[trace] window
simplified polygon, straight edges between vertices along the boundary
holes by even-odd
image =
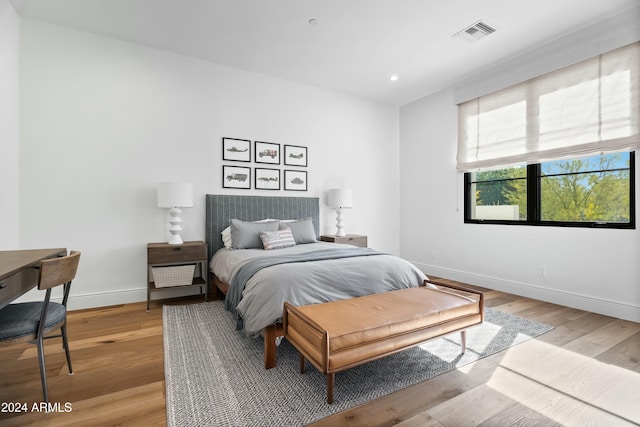
[[[499,221],[527,221],[527,166],[519,166],[517,167],[479,172],[465,173],[465,222],[477,222],[486,220]]]
[[[640,41],[480,97],[459,104],[457,169],[465,173],[465,222],[619,228],[635,228],[635,152],[640,150]]]
[[[623,152],[565,160],[560,160],[486,171],[465,173],[465,222],[482,223],[571,226],[614,228],[635,228],[635,192],[634,188],[635,152]]]

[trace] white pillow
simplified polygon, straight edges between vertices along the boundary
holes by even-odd
[[[222,232],[221,234],[223,243],[226,248],[232,248],[231,233],[230,227],[226,227]]]

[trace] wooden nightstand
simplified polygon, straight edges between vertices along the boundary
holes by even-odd
[[[363,235],[349,234],[344,235],[346,236],[324,235],[320,236],[321,241],[337,243],[342,244],[348,244],[360,247],[368,247],[367,236]]]
[[[149,243],[147,246],[147,273],[148,277],[147,296],[147,311],[149,311],[150,298],[152,293],[170,289],[199,287],[201,293],[204,293],[205,301],[208,301],[207,268],[207,247],[205,242],[201,241],[192,241],[177,245],[171,245],[167,243]],[[154,276],[152,270],[153,267],[186,266],[184,265],[195,265],[195,273],[191,283],[186,285],[157,287],[154,281]]]

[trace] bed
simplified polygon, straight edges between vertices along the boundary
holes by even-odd
[[[225,296],[225,306],[235,317],[239,329],[250,335],[264,337],[264,362],[267,369],[275,366],[277,342],[283,334],[281,319],[285,300],[294,305],[313,304],[406,288],[421,286],[427,276],[410,263],[397,257],[370,249],[319,241],[319,199],[306,197],[280,197],[217,195],[206,195],[206,240],[211,257],[209,265],[209,282],[215,285],[217,292]],[[256,230],[263,231],[263,239],[269,235],[279,236],[274,240],[256,241]],[[281,244],[285,247],[269,250],[263,249],[263,243],[268,246]],[[224,245],[230,246],[230,229],[233,229],[234,249]],[[224,230],[225,241],[221,238]],[[295,245],[290,243],[293,236]]]

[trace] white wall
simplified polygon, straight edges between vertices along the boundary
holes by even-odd
[[[343,185],[354,189],[354,208],[346,213],[347,232],[368,234],[372,247],[398,253],[398,120],[397,109],[385,105],[214,64],[79,31],[23,19],[21,29],[20,112],[21,116],[20,209],[20,247],[64,247],[83,251],[80,268],[72,293],[72,308],[105,305],[146,299],[146,242],[166,241],[166,213],[156,207],[156,182],[176,180],[194,182],[196,204],[182,215],[185,240],[204,239],[204,193],[227,193],[321,197],[321,233],[334,232],[335,213],[326,207],[326,189]],[[309,147],[308,192],[237,190],[222,189],[221,138],[225,136]]]
[[[457,107],[454,101],[461,91],[451,87],[402,107],[400,111],[400,198],[401,202],[400,225],[400,254],[413,262],[429,274],[453,279],[640,322],[640,230],[620,230],[463,224],[463,178],[455,169],[457,138]],[[512,69],[521,70],[524,62],[532,68],[543,69],[551,57],[562,57],[564,52],[578,60],[607,44],[610,48],[640,39],[638,19],[622,30],[619,20],[611,20],[611,32],[586,31],[578,37],[572,34],[572,40],[581,40],[582,45],[561,40],[483,74],[503,82],[509,81]],[[636,212],[640,213],[639,204],[640,174],[636,173]],[[544,267],[547,277],[538,277],[539,267]],[[482,86],[483,80],[476,76],[475,84]],[[615,40],[605,36],[616,34]]]
[[[6,250],[15,249],[19,244],[19,215],[19,95],[18,91],[19,81],[19,28],[20,20],[13,7],[7,0],[0,0],[0,161],[0,250]]]
[[[3,222],[7,230],[19,229],[18,244],[21,248],[62,246],[83,251],[80,270],[72,292],[72,308],[87,307],[145,300],[145,243],[164,240],[166,213],[155,207],[155,184],[163,180],[184,180],[194,182],[197,206],[185,211],[185,239],[202,239],[204,226],[203,194],[212,193],[320,196],[324,205],[326,189],[344,185],[354,189],[354,208],[346,213],[347,232],[368,234],[371,246],[403,256],[430,273],[630,319],[640,320],[640,266],[640,236],[637,230],[600,230],[490,226],[463,224],[462,176],[455,171],[457,111],[453,100],[461,94],[460,88],[447,88],[401,108],[400,113],[392,107],[86,33],[26,20],[20,21],[20,75],[16,74],[17,19],[11,9],[10,27],[0,26],[0,73],[8,73],[11,88],[19,79],[20,155],[19,181],[1,194],[3,209],[19,197],[20,221],[15,210],[8,222]],[[309,146],[309,189],[308,193],[222,190],[220,148],[222,136]],[[571,43],[554,47],[536,58],[562,57],[577,46]],[[323,205],[321,233],[333,232],[335,214]],[[1,107],[17,118],[18,96],[0,99]],[[512,69],[531,63],[525,56],[512,63]],[[473,78],[472,85],[495,73],[490,70]],[[12,131],[1,130],[0,136],[17,135],[14,119]],[[536,276],[540,265],[546,268],[547,278]],[[15,142],[8,159],[18,161]],[[508,64],[499,64],[510,77]],[[0,0],[0,7],[8,7],[6,0]]]

